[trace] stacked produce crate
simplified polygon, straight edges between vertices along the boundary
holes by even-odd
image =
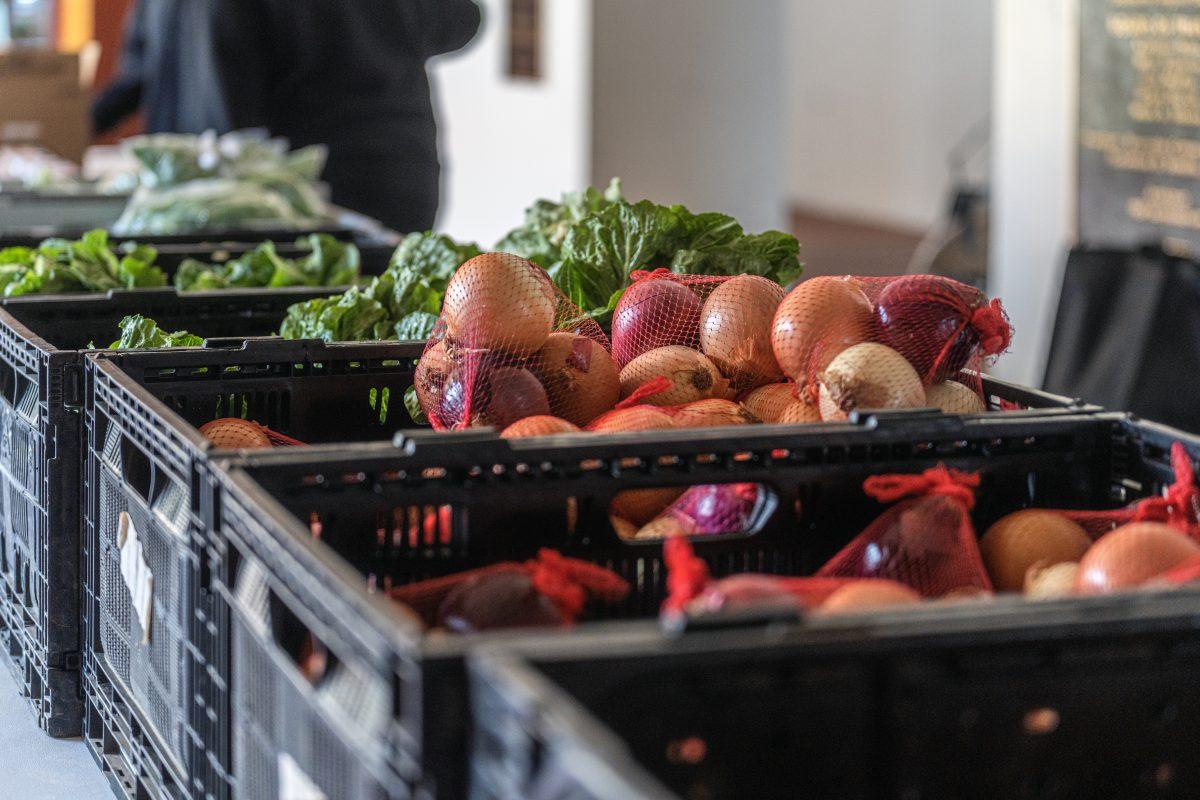
[[[12,257],[15,287],[121,285],[104,294],[7,299],[0,309],[0,464],[4,642],[41,723],[53,736],[82,733],[117,795],[133,798],[539,798],[1085,796],[1120,786],[1127,795],[1169,796],[1200,768],[1188,749],[1197,699],[1187,689],[1200,603],[1189,583],[1200,439],[986,375],[1012,334],[999,302],[941,277],[797,279],[799,245],[785,233],[748,234],[729,217],[623,200],[616,185],[540,204],[492,252],[427,233],[362,256],[360,285],[332,294],[359,263],[336,237],[267,246],[164,243],[153,258],[134,245],[93,259],[96,237]],[[1184,555],[1151,574],[1150,592],[1093,596],[1088,569],[1051,585],[1052,560],[1002,570],[983,532],[1021,508],[1079,521],[1076,562],[1113,528],[1136,521]],[[862,588],[887,595],[887,608],[844,599]],[[1045,545],[1036,531],[1018,561]]]

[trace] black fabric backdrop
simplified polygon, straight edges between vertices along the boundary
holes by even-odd
[[[1142,417],[1200,433],[1200,264],[1148,248],[1138,251],[1076,249],[1068,259],[1044,384],[1047,391],[1078,397],[1116,411],[1130,411]]]

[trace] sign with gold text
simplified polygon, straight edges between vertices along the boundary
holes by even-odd
[[[1200,253],[1200,0],[1081,0],[1081,44],[1079,174],[1079,240],[1087,246],[1133,247],[1176,239]]]

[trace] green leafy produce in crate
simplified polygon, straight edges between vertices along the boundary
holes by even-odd
[[[175,287],[181,291],[213,290],[231,288],[244,288],[304,286],[338,286],[355,284],[360,276],[361,260],[359,250],[355,245],[339,241],[327,234],[311,234],[296,243],[309,251],[307,255],[294,259],[279,256],[274,242],[267,241],[245,255],[221,264],[211,264],[189,259],[181,264],[175,275]]]
[[[328,341],[347,341],[387,339],[414,340],[424,339],[429,335],[440,311],[446,286],[459,265],[481,253],[476,244],[459,244],[448,237],[431,233],[408,235],[395,252],[386,271],[366,285],[352,288],[342,295],[308,301],[291,307],[281,326],[281,336],[293,339],[313,338]]]
[[[80,240],[46,239],[37,248],[15,247],[0,250],[0,282],[5,296],[12,297],[33,294],[84,292],[101,292],[110,290],[161,287],[167,284],[166,274],[154,264],[158,253],[151,247],[127,243],[114,248],[104,230],[95,230],[85,234]]]
[[[106,231],[97,229],[86,233],[80,240],[48,239],[35,248],[13,247],[0,250],[0,284],[6,297],[40,294],[103,292],[116,289],[160,288],[168,285],[166,273],[156,263],[159,254],[154,248],[132,242],[113,245]],[[175,285],[181,292],[235,288],[268,288],[298,286],[345,286],[359,281],[362,255],[354,244],[342,242],[327,234],[311,234],[296,243],[308,253],[294,259],[280,256],[273,242],[268,241],[240,257],[224,263],[206,263],[192,259],[184,261],[175,274]]]
[[[171,332],[163,331],[156,322],[141,315],[132,315],[124,317],[120,323],[121,337],[111,345],[109,349],[140,349],[190,347],[199,347],[204,345],[204,338],[184,331]]]

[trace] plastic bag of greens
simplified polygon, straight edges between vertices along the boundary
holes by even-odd
[[[297,229],[316,226],[321,220],[317,216],[299,212],[282,194],[255,183],[225,179],[207,179],[194,181],[168,190],[155,190],[144,187],[136,192],[112,230],[118,235],[170,235],[211,230],[280,228]]]

